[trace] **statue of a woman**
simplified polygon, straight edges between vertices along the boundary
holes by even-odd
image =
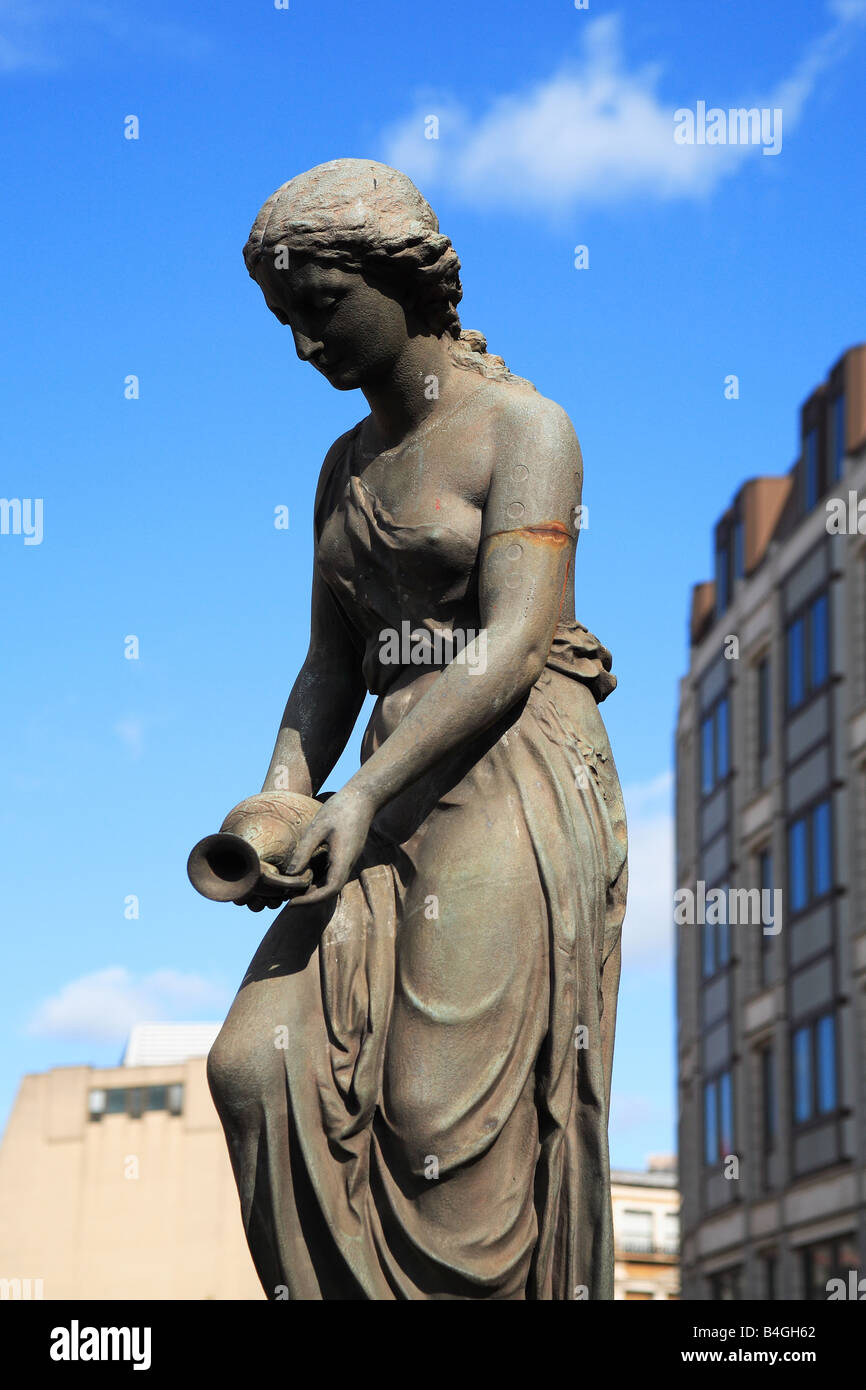
[[[597,704],[614,689],[610,653],[573,616],[573,566],[582,480],[581,451],[567,414],[487,353],[480,333],[461,332],[459,262],[434,213],[407,177],[373,161],[346,159],[324,164],[286,183],[263,205],[244,250],[246,264],[276,319],[290,327],[298,355],[340,390],[361,389],[370,412],[326,453],[316,498],[310,647],[284,712],[263,792],[316,794],[344,749],[367,691],[377,696],[357,771],[286,849],[289,874],[325,864],[312,886],[282,910],[258,949],[209,1058],[209,1083],[227,1135],[252,1257],[268,1297],[298,1299],[556,1299],[613,1297],[613,1258],[607,1124],[626,874],[626,829],[619,782]],[[283,897],[264,876],[244,901],[255,910],[281,904]]]

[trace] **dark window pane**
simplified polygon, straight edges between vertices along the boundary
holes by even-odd
[[[716,711],[716,780],[720,780],[727,776],[729,769],[729,721],[728,714],[729,710],[727,696],[719,702]]]
[[[804,620],[800,617],[788,628],[787,659],[788,704],[791,709],[797,708],[805,698],[805,659]]]
[[[769,1047],[764,1049],[761,1056],[762,1067],[764,1131],[765,1148],[772,1149],[776,1134],[775,1059],[773,1049]]]
[[[725,1072],[719,1079],[720,1141],[721,1155],[726,1155],[733,1152],[734,1144],[732,1082],[730,1072]]]
[[[758,712],[759,734],[759,755],[763,756],[769,751],[771,740],[770,660],[766,658],[758,665]]]
[[[148,1088],[146,1106],[147,1110],[151,1111],[164,1110],[168,1108],[167,1091],[167,1087],[162,1086]]]
[[[835,1257],[837,1273],[843,1277],[851,1269],[861,1270],[862,1266],[856,1236],[852,1234],[840,1237],[836,1243]]]
[[[714,785],[714,724],[712,716],[707,716],[702,723],[701,750],[701,786],[704,793],[710,792]]]
[[[127,1101],[127,1093],[125,1089],[120,1089],[116,1088],[107,1091],[106,1096],[106,1113],[111,1114],[126,1113]]]
[[[812,814],[812,856],[813,896],[818,897],[828,893],[832,887],[833,875],[832,862],[833,858],[832,849],[831,818],[829,801],[825,801],[816,806]]]
[[[715,925],[711,923],[704,923],[702,927],[702,964],[704,976],[711,976],[715,971],[716,966],[715,947]]]
[[[730,927],[728,919],[723,922],[719,922],[716,929],[717,933],[717,954],[718,966],[721,967],[729,963],[731,954],[730,939]]]
[[[804,439],[804,498],[806,510],[810,510],[816,503],[819,495],[818,472],[818,443],[816,430],[811,429]]]
[[[794,1093],[794,1113],[795,1121],[800,1123],[810,1119],[812,1112],[812,1079],[811,1028],[803,1027],[795,1031],[793,1043]]]
[[[719,1143],[717,1105],[717,1088],[715,1082],[710,1082],[705,1085],[704,1096],[705,1152],[705,1160],[707,1164],[715,1164],[719,1156]]]
[[[833,481],[839,481],[843,475],[846,442],[845,437],[845,395],[840,395],[831,404],[831,470]]]
[[[829,676],[829,645],[828,600],[827,595],[823,594],[813,602],[810,612],[811,621],[810,646],[810,689],[817,689],[826,682]]]
[[[803,1253],[804,1259],[804,1282],[806,1299],[812,1301],[827,1298],[827,1282],[833,1275],[835,1261],[832,1242],[821,1242],[805,1249]]]
[[[827,1113],[836,1109],[836,1068],[834,1019],[831,1014],[819,1019],[816,1032],[818,1112]]]
[[[764,849],[759,855],[759,884],[762,894],[761,908],[762,912],[762,924],[767,925],[770,914],[775,914],[775,907],[773,873],[773,857],[771,849]],[[766,932],[762,926],[760,941],[760,985],[765,986],[769,983],[770,969],[770,958],[774,936]]]
[[[711,1299],[717,1301],[737,1301],[740,1297],[740,1271],[738,1267],[711,1276],[709,1283]]]
[[[716,616],[720,616],[728,606],[729,596],[729,559],[727,545],[720,545],[717,550],[716,557]]]
[[[768,848],[761,851],[759,858],[759,866],[760,886],[763,891],[772,892],[774,887],[773,878],[773,859],[772,850]]]
[[[792,911],[801,911],[808,903],[808,866],[807,827],[805,819],[801,818],[791,824],[789,831],[788,853],[789,857],[789,897]]]
[[[742,578],[745,573],[744,523],[741,518],[735,523],[734,536],[734,571],[737,578]]]

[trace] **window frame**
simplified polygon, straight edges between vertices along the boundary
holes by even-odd
[[[835,822],[832,792],[828,789],[814,800],[803,807],[786,822],[786,836],[788,916],[793,919],[832,899],[835,892]],[[818,819],[826,823],[828,837],[826,849],[830,881],[825,885],[818,883],[816,865],[824,857],[816,852],[816,838]],[[792,844],[794,831],[803,827],[804,852],[802,856],[794,854]],[[794,891],[794,871],[803,875],[805,897],[800,901]],[[821,814],[826,810],[826,820]]]
[[[800,1021],[791,1031],[790,1042],[791,1083],[791,1129],[799,1132],[830,1122],[839,1115],[841,1109],[840,1094],[840,1065],[837,1011],[835,1007],[825,1008]],[[833,1104],[824,1109],[821,1104],[821,1076],[819,1034],[824,1023],[829,1023],[832,1052]],[[808,1112],[801,1116],[798,1111],[799,1076],[797,1062],[797,1039],[805,1035],[807,1047],[806,1056],[808,1067]]]
[[[828,688],[832,680],[832,614],[829,585],[825,583],[817,590],[788,617],[785,626],[785,708],[789,718],[801,712],[811,700]],[[825,606],[824,641],[822,655],[823,675],[815,680],[815,662],[816,658],[814,610],[821,604]],[[795,667],[792,661],[793,652],[792,635],[798,628],[802,628],[801,658]],[[795,676],[801,693],[796,699],[792,692]]]

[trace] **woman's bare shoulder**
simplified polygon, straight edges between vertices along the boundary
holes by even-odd
[[[360,428],[363,421],[359,422],[336,439],[327,451],[320,470],[315,499],[315,509],[318,510],[324,498],[327,487],[335,471],[348,452],[354,437]]]
[[[544,445],[546,451],[572,453],[580,448],[573,423],[564,408],[527,384],[517,383],[495,383],[499,388],[498,399],[491,404],[506,434],[524,440],[531,440]]]

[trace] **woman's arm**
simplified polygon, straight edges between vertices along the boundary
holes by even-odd
[[[347,881],[375,813],[458,745],[477,736],[529,692],[544,667],[562,607],[573,550],[573,510],[580,500],[582,469],[580,449],[569,419],[557,405],[538,397],[529,408],[522,394],[497,420],[497,461],[484,511],[479,561],[479,605],[482,630],[486,635],[486,665],[468,648],[469,661],[450,663],[393,732],[344,787],[326,805],[301,839],[290,869],[298,873],[317,844],[328,841],[329,869],[325,884],[296,900],[302,904],[332,895]]]
[[[318,572],[314,567],[311,612],[311,634],[308,652],[285,706],[274,750],[262,790],[283,789],[312,796],[319,790],[346,746],[366,695],[359,656],[335,601]]]

